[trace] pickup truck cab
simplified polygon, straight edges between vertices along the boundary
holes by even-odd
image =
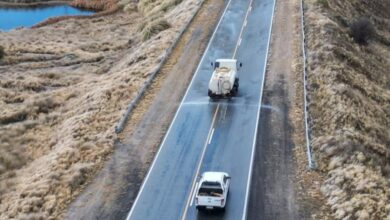
[[[196,191],[195,203],[197,210],[214,210],[216,209],[225,210],[225,207],[229,189],[230,181],[231,177],[227,173],[223,172],[204,172],[201,177],[200,181],[198,183]]]

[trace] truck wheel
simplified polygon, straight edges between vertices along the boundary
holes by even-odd
[[[238,90],[239,84],[239,78],[235,78],[234,85],[235,86],[237,87]]]
[[[234,84],[232,91],[231,92],[232,96],[236,96],[238,92],[238,87],[235,85]]]

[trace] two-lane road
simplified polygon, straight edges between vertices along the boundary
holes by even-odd
[[[129,214],[127,219],[235,219],[245,219],[254,147],[257,133],[257,127],[268,48],[275,0],[230,0],[227,5],[188,89],[167,133]],[[207,215],[197,212],[193,203],[193,192],[198,174],[208,170],[228,172],[232,177],[231,186],[226,211],[217,215]],[[233,99],[211,102],[207,96],[208,82],[212,73],[211,62],[218,58],[234,58],[242,62],[243,66],[239,71],[240,82],[239,95]]]

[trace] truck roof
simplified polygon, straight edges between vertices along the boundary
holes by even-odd
[[[217,59],[216,62],[232,62],[232,61],[236,62],[238,60],[234,59]]]
[[[202,177],[203,181],[218,182],[222,181],[223,180],[223,176],[226,175],[228,176],[228,174],[223,172],[204,172],[202,175]]]

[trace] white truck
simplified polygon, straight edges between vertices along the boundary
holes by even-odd
[[[230,181],[231,177],[227,173],[223,172],[204,172],[201,177],[200,181],[199,181],[197,186],[195,199],[195,203],[197,210],[214,210],[216,209],[225,210],[225,207],[229,189]]]
[[[217,59],[215,63],[211,63],[214,69],[212,76],[209,82],[208,94],[210,98],[214,99],[219,98],[229,98],[236,95],[238,91],[239,83],[239,79],[237,73],[238,68],[236,59]],[[238,66],[242,66],[241,62]]]

